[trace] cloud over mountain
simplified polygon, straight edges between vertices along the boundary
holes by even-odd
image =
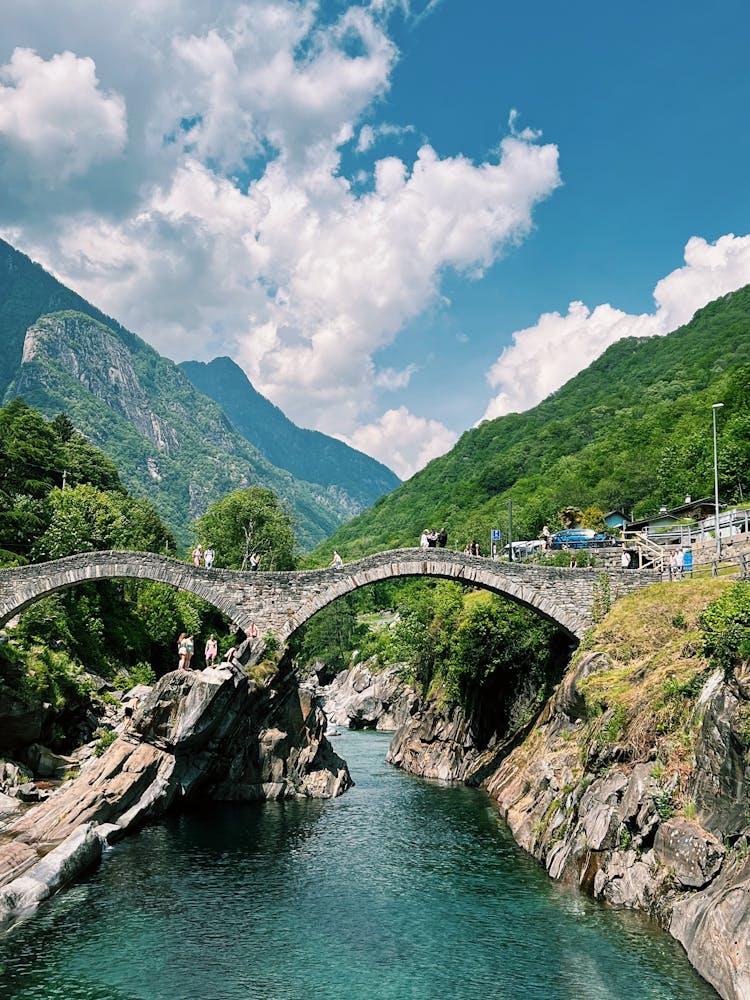
[[[407,324],[438,300],[446,273],[476,278],[531,231],[535,207],[560,184],[556,146],[513,131],[481,162],[438,152],[426,141],[415,155],[374,157],[375,135],[413,134],[413,124],[401,121],[384,129],[369,119],[372,109],[388,90],[399,55],[387,25],[395,5],[408,17],[420,13],[392,3],[351,4],[332,17],[314,0],[249,0],[245,3],[110,3],[105,12],[91,0],[75,0],[72,11],[27,0],[7,0],[4,33],[20,42],[3,69],[0,97],[0,157],[19,181],[13,204],[0,196],[0,232],[72,286],[176,360],[230,354],[242,364],[255,385],[299,423],[352,439],[369,437],[386,463],[396,442],[385,440],[391,412],[403,413],[411,432],[398,441],[404,474],[453,435],[437,421],[416,418],[396,402],[418,357],[395,369],[378,365],[377,352],[395,343]]]
[[[583,302],[571,302],[565,315],[556,312],[543,314],[535,325],[514,333],[512,344],[503,351],[488,373],[488,384],[498,391],[487,407],[483,419],[491,419],[507,413],[529,409],[585,368],[611,344],[625,337],[640,337],[666,334],[687,323],[698,309],[720,296],[750,283],[750,236],[736,237],[729,233],[712,244],[695,235],[687,242],[684,255],[685,264],[660,280],[654,289],[655,311],[638,315],[625,313],[609,304],[601,304],[591,310]]]

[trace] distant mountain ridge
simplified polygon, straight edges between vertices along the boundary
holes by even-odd
[[[272,489],[292,508],[301,545],[307,548],[327,537],[335,528],[361,510],[389,481],[380,464],[362,455],[363,473],[348,487],[342,476],[335,482],[306,482],[268,460],[233,424],[217,403],[199,391],[176,364],[160,355],[145,342],[81,298],[4,241],[0,240],[0,399],[8,401],[18,395],[50,418],[67,412],[76,427],[116,462],[124,484],[134,494],[148,496],[183,544],[189,539],[190,523],[211,503],[234,489],[258,484]]]
[[[221,357],[207,363],[194,361],[182,362],[179,366],[198,390],[218,403],[239,432],[276,466],[287,470],[295,477],[327,487],[341,489],[355,498],[362,508],[369,506],[382,495],[396,488],[400,482],[397,476],[387,467],[340,441],[320,432],[298,427],[276,406],[254,388],[242,369],[229,357]]]

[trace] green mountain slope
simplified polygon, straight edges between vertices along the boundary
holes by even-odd
[[[299,428],[277,407],[255,390],[242,369],[227,356],[205,363],[193,361],[181,363],[180,367],[198,390],[218,403],[237,429],[277,467],[285,469],[298,478],[341,490],[353,499],[357,513],[400,484],[398,477],[382,464],[336,439],[316,431]]]
[[[211,503],[235,489],[259,484],[271,488],[292,508],[301,545],[308,547],[327,537],[350,513],[334,494],[315,484],[305,484],[273,466],[235,430],[218,405],[198,392],[174,364],[131,335],[131,350],[115,330],[79,312],[65,311],[38,318],[26,332],[21,363],[6,392],[6,401],[19,396],[50,418],[64,411],[84,434],[118,464],[124,485],[136,495],[147,495],[184,544],[189,538],[189,523]]]
[[[174,363],[162,357],[139,338],[77,295],[4,241],[0,240],[0,403],[20,395],[50,418],[67,411],[78,428],[117,463],[124,483],[133,494],[149,496],[182,543],[188,540],[190,522],[211,503],[232,490],[249,485],[268,486],[287,502],[294,514],[298,538],[305,549],[317,543],[369,502],[358,482],[350,492],[334,478],[323,483],[307,482],[277,467],[237,430],[216,403],[199,392]],[[377,485],[371,468],[388,473],[374,461],[361,475],[377,496],[390,486],[387,479]]]
[[[620,508],[639,516],[682,502],[687,493],[695,497],[713,494],[712,402],[725,402],[719,418],[720,492],[722,502],[746,501],[750,492],[750,285],[707,305],[684,327],[665,337],[627,339],[614,344],[593,364],[532,410],[487,421],[464,434],[450,453],[438,459],[362,515],[343,526],[315,555],[320,561],[335,547],[347,557],[401,545],[415,545],[422,528],[448,526],[450,545],[463,546],[468,538],[487,539],[491,528],[507,529],[509,500],[513,502],[514,537],[536,537],[544,522],[552,524],[561,507],[598,505],[604,510]]]

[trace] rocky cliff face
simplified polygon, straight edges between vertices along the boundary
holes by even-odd
[[[142,341],[113,324],[108,326],[85,313],[69,311],[39,316],[26,331],[22,354],[6,394],[6,400],[20,396],[50,418],[65,411],[76,427],[116,462],[124,484],[135,493],[147,492],[162,516],[178,534],[186,535],[187,525],[217,497],[250,485],[264,485],[287,499],[295,515],[299,539],[306,548],[323,539],[352,515],[352,499],[337,489],[303,481],[278,468],[234,428],[218,405],[195,389],[176,364],[160,356]]]
[[[371,663],[363,662],[341,671],[329,685],[314,687],[314,693],[320,701],[330,723],[353,729],[375,729],[381,731],[394,731],[405,725],[418,709],[420,698],[417,692],[403,680],[403,666],[393,665],[381,671],[373,671]]]
[[[698,733],[694,748],[694,769],[684,775],[682,787],[674,774],[667,776],[658,760],[592,761],[593,767],[582,765],[582,734],[585,725],[575,707],[580,695],[577,685],[593,668],[606,669],[611,665],[599,653],[582,658],[523,745],[512,752],[483,786],[498,803],[518,843],[540,860],[553,877],[571,879],[614,906],[643,909],[682,942],[692,963],[723,997],[738,1000],[750,996],[750,893],[748,769],[750,762],[746,746],[741,754],[737,732],[743,709],[740,692],[716,673],[706,682],[687,725]]]
[[[103,844],[120,838],[136,825],[189,798],[200,796],[222,800],[243,800],[294,797],[331,797],[341,793],[352,784],[345,762],[337,756],[324,736],[325,717],[310,698],[300,693],[292,676],[280,675],[267,687],[258,687],[237,664],[202,670],[166,674],[139,704],[131,724],[101,757],[92,757],[82,768],[79,776],[18,817],[12,815],[0,824],[0,923],[19,919],[99,857]]]
[[[729,680],[706,668],[693,627],[699,613],[686,589],[674,586],[635,623],[639,598],[622,600],[599,631],[600,648],[579,656],[525,739],[512,749],[501,744],[479,750],[469,723],[458,708],[422,710],[394,739],[388,759],[416,774],[479,783],[496,800],[517,842],[543,864],[553,878],[570,880],[612,906],[644,910],[683,944],[691,962],[726,1000],[748,1000],[750,990],[750,668]],[[625,642],[624,623],[629,623],[631,637]]]

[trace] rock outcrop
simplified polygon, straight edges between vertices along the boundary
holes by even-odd
[[[418,692],[403,680],[403,665],[392,665],[381,671],[373,671],[371,662],[365,661],[339,672],[330,684],[315,688],[315,693],[321,701],[327,718],[333,725],[342,725],[351,729],[375,729],[381,731],[394,731],[399,729],[414,715],[420,703]]]
[[[291,674],[276,675],[268,686],[257,686],[237,664],[224,664],[201,671],[178,671],[165,675],[138,705],[130,725],[100,757],[93,757],[82,765],[79,777],[62,785],[50,798],[0,825],[5,842],[0,847],[0,923],[17,920],[99,857],[104,842],[113,842],[140,823],[189,798],[203,796],[226,801],[303,796],[328,797],[340,794],[352,783],[345,762],[335,754],[324,735],[325,717],[309,696],[300,693]]]

